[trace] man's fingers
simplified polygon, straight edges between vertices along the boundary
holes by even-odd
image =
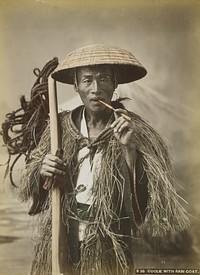
[[[63,175],[64,177],[65,173],[63,170],[57,169],[59,168],[49,166],[43,165],[41,169],[41,172],[40,172],[43,177],[51,177],[56,174],[57,175]]]
[[[117,118],[111,125],[112,128],[114,128],[121,122],[125,121],[125,119],[124,118],[120,116],[120,117]]]
[[[60,169],[61,170],[65,170],[65,166],[64,165],[48,159],[44,159],[43,164],[43,165],[49,167],[47,166],[54,168]]]
[[[119,117],[122,113],[123,114],[128,115],[128,111],[127,110],[118,108],[119,109],[115,109],[115,116]]]
[[[41,174],[42,177],[46,178],[49,177],[47,178],[51,178],[55,175],[54,174],[49,172],[45,172]]]
[[[64,165],[64,161],[58,157],[54,155],[50,154],[48,154],[45,156],[45,160],[49,160],[57,163],[62,165],[63,163]]]
[[[43,177],[51,177],[56,174],[59,175],[65,175],[65,168],[64,161],[56,156],[52,155],[53,154],[50,154],[46,155],[42,163],[42,165],[40,171],[40,175]]]
[[[125,122],[119,126],[118,131],[119,132],[121,133],[122,132],[125,130],[129,131],[130,129],[129,124],[127,121]]]
[[[54,166],[53,167],[51,166],[44,165],[43,168],[45,171],[50,172],[56,174],[64,175],[65,173],[66,172],[61,169]]]
[[[49,155],[46,155],[43,161],[43,165],[49,166],[57,168],[61,170],[65,170],[65,168],[64,161],[58,157],[51,154],[47,154]]]
[[[114,121],[111,126],[114,130],[115,134],[117,132],[120,132],[126,128],[130,128],[130,123],[122,117],[120,117]]]
[[[128,129],[129,125],[129,123],[127,121],[123,120],[121,120],[114,128],[114,132],[120,132],[125,129]]]
[[[128,116],[128,111],[124,109],[119,108],[114,110],[116,111],[115,112],[118,114],[123,113],[123,114],[127,114]]]

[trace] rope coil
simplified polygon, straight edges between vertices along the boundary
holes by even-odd
[[[48,113],[49,113],[48,92],[48,78],[50,74],[54,71],[58,64],[58,58],[54,57],[53,59],[46,63],[42,70],[36,68],[32,71],[37,78],[31,90],[30,97],[30,101],[26,100],[24,94],[20,99],[20,103],[21,107],[15,111],[10,113],[6,114],[6,118],[2,125],[2,130],[0,133],[2,135],[3,141],[7,149],[9,155],[8,160],[4,165],[7,165],[5,174],[4,179],[9,172],[11,184],[15,187],[17,187],[14,182],[12,175],[14,166],[22,155],[25,155],[25,160],[28,161],[31,152],[38,144],[42,134],[47,125]],[[15,156],[15,160],[11,162],[11,156]]]

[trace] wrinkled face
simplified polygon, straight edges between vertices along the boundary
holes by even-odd
[[[113,94],[115,88],[115,84],[114,77],[111,67],[107,65],[100,65],[98,66],[94,66],[77,68],[76,74],[76,78],[77,82],[75,85],[77,85],[76,89],[80,96],[82,101],[84,104],[87,110],[95,112],[103,111],[106,107],[97,101],[99,99],[109,104],[110,104]]]

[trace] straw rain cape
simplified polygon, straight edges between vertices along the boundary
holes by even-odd
[[[170,160],[166,146],[156,131],[137,115],[133,113],[129,113],[135,122],[136,128],[133,142],[136,144],[137,152],[141,156],[142,164],[148,180],[148,198],[145,219],[140,227],[133,208],[133,200],[137,194],[133,194],[134,174],[138,167],[133,167],[133,176],[129,173],[121,147],[115,138],[112,130],[109,126],[93,142],[82,136],[80,132],[80,114],[83,107],[81,106],[70,112],[64,112],[60,114],[60,118],[62,139],[63,157],[66,163],[66,184],[62,190],[61,195],[62,219],[61,245],[60,249],[62,272],[66,274],[93,274],[97,275],[132,274],[133,256],[137,249],[133,242],[138,236],[142,237],[144,232],[151,237],[164,237],[168,235],[174,236],[185,229],[189,224],[186,212],[179,202],[178,196],[174,188],[173,175]],[[49,127],[47,127],[41,139],[38,147],[32,152],[30,160],[23,172],[19,189],[19,198],[24,201],[38,197],[41,202],[41,196],[45,199],[39,205],[39,217],[40,223],[37,234],[31,275],[51,275],[51,190],[41,195],[41,185],[39,171],[44,155],[50,152],[50,138]],[[94,199],[90,209],[88,223],[83,241],[80,246],[78,239],[78,225],[79,221],[75,196],[76,181],[81,160],[77,161],[78,151],[85,146],[90,147],[91,155],[100,150],[102,154],[101,165],[99,176],[94,183],[93,192]]]

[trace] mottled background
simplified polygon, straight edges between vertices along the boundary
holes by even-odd
[[[0,103],[0,117],[3,122],[6,113],[18,108],[20,95],[25,95],[29,98],[30,90],[35,80],[32,70],[36,67],[42,68],[47,61],[56,56],[61,59],[72,50],[90,44],[103,43],[124,48],[134,53],[139,60],[148,69],[148,75],[138,82],[127,85],[121,85],[118,89],[119,94],[128,96],[133,100],[127,103],[127,107],[146,118],[161,134],[165,139],[170,149],[178,185],[176,190],[189,202],[184,206],[191,214],[191,227],[189,232],[193,239],[192,247],[196,254],[200,252],[200,239],[199,232],[200,216],[199,183],[200,170],[199,107],[200,98],[199,91],[199,79],[200,57],[199,53],[200,27],[200,1],[169,0],[101,1],[72,1],[36,0],[18,1],[0,0],[0,47],[1,52],[0,73],[1,80],[0,85],[1,94]],[[4,167],[1,167],[0,206],[0,274],[5,275],[18,274],[22,275],[28,273],[28,268],[31,257],[31,222],[27,214],[27,206],[21,206],[15,198],[15,193],[10,187],[8,181],[3,182],[3,173]],[[71,109],[79,103],[72,86],[64,85],[59,85],[59,102],[60,109],[67,108]],[[0,147],[1,163],[6,161],[6,148]],[[16,177],[18,176],[21,165],[16,170]],[[188,269],[193,264],[188,263]]]

